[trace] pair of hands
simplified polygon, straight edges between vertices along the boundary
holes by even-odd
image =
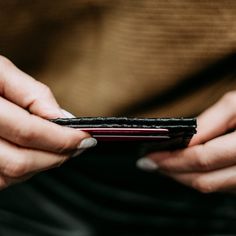
[[[57,103],[50,90],[47,86],[35,80],[15,67],[9,60],[4,57],[0,56],[0,190],[11,184],[19,182],[29,178],[36,173],[48,169],[59,166],[67,160],[71,155],[76,156],[89,147],[96,145],[96,140],[86,133],[81,131],[59,126],[46,120],[61,117],[68,117],[67,113],[63,112]],[[198,117],[198,132],[194,137],[188,147],[182,150],[153,153],[138,161],[138,167],[147,170],[157,170],[184,184],[194,188],[202,192],[229,191],[234,192],[236,189],[236,132],[226,133],[236,127],[236,92],[230,92],[224,96],[221,100]]]

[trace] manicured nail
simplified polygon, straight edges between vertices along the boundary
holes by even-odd
[[[61,109],[62,112],[66,118],[75,118],[75,116],[69,112],[63,109]]]
[[[78,147],[78,149],[85,149],[93,147],[97,145],[97,140],[93,138],[85,138],[87,139],[83,139],[80,143]]]
[[[150,172],[154,171],[158,169],[158,165],[152,160],[148,158],[144,157],[142,159],[141,157],[138,161],[137,159],[136,165],[139,169]]]
[[[88,149],[93,147],[97,145],[97,140],[93,138],[85,138],[87,139],[83,139],[80,143],[76,151],[72,154],[71,158],[79,156],[81,153]]]

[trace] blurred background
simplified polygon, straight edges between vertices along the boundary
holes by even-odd
[[[214,103],[225,93],[236,88],[236,0],[230,0],[59,0],[55,1],[37,0],[0,0],[0,53],[14,62],[19,68],[50,87],[62,108],[78,116],[131,116],[160,117],[195,116]],[[128,148],[116,148],[112,155],[89,152],[79,158],[72,159],[62,167],[38,175],[25,183],[1,192],[0,211],[0,235],[78,235],[148,236],[160,235],[161,230],[170,235],[176,235],[178,231],[185,232],[178,235],[199,235],[198,232],[216,232],[216,236],[223,232],[231,232],[235,236],[235,217],[236,207],[234,194],[226,197],[222,194],[201,194],[167,178],[161,174],[144,172],[136,168],[135,164],[138,157]]]
[[[49,86],[63,108],[78,116],[102,116],[121,115],[159,117],[184,116],[192,116],[198,114],[221,97],[225,92],[236,88],[235,74],[236,26],[236,1],[232,0],[201,1],[187,0],[172,1],[158,0],[63,0],[56,1],[28,0],[16,0],[6,1],[0,0],[0,53],[14,62],[18,67]]]

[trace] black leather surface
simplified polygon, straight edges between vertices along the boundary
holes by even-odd
[[[160,150],[168,150],[182,148],[187,146],[192,137],[196,132],[196,126],[197,126],[195,118],[138,118],[116,117],[82,117],[78,118],[74,118],[70,119],[67,118],[51,120],[60,125],[67,126],[73,128],[85,129],[88,128],[108,128],[111,130],[117,128],[128,128],[132,129],[139,128],[143,129],[145,131],[145,129],[157,129],[158,139],[154,140],[150,139],[150,135],[145,132],[142,133],[142,139],[136,140],[127,141],[126,139],[117,141],[111,138],[104,141],[99,141],[98,145],[93,151],[96,153],[106,153],[111,154],[115,152],[113,151],[124,152],[128,149],[133,153],[135,153],[139,156],[144,155],[148,152]],[[168,131],[163,134],[158,133],[158,129],[165,129]],[[130,135],[127,133],[122,134],[124,137]]]
[[[75,128],[90,127],[108,127],[112,128],[121,127],[144,128],[168,128],[180,130],[184,129],[195,133],[196,125],[196,118],[140,118],[118,117],[78,117],[76,118],[60,118],[52,120],[54,122],[58,124]]]

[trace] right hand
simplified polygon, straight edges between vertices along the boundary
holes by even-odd
[[[71,152],[80,149],[87,148],[96,144],[96,140],[92,139],[88,133],[66,127],[62,127],[45,119],[51,119],[65,116],[57,103],[50,90],[47,86],[37,81],[14,66],[9,60],[0,55],[0,190],[10,185],[24,180],[41,171],[59,166],[69,158]]]

